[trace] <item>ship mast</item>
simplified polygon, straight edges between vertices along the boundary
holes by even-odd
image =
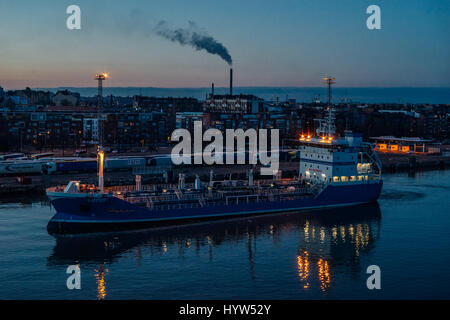
[[[333,77],[326,77],[322,79],[324,80],[324,81],[328,86],[328,107],[327,105],[328,112],[327,131],[326,133],[329,138],[334,136],[336,130],[335,125],[335,111],[332,105],[331,106],[332,88],[331,89],[332,85],[336,83],[336,79]]]

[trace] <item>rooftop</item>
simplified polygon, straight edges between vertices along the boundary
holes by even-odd
[[[434,141],[429,139],[424,139],[417,137],[400,137],[400,138],[392,136],[380,136],[378,137],[370,137],[369,139],[378,141],[382,140],[383,141],[389,141],[408,142],[418,142],[420,143],[425,142],[429,142]]]

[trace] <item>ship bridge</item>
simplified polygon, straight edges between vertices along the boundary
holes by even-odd
[[[378,177],[381,172],[381,167],[378,159],[372,149],[370,144],[362,142],[362,135],[346,132],[345,136],[337,138],[326,136],[318,137],[314,137],[302,135],[300,138],[300,158],[299,177],[318,184],[362,183]]]

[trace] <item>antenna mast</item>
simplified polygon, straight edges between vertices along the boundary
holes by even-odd
[[[329,115],[328,113],[327,133],[328,137],[330,137],[334,136],[336,130],[335,129],[335,114],[334,116],[335,111],[331,104],[332,90],[332,84],[336,84],[336,78],[332,77],[327,77],[323,78],[324,82],[328,85],[328,106]]]

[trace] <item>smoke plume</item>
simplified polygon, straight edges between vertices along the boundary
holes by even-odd
[[[191,46],[197,50],[204,50],[211,54],[218,55],[231,66],[232,64],[232,59],[226,47],[212,37],[208,35],[197,30],[196,24],[193,22],[189,22],[189,28],[184,29],[182,28],[174,29],[170,29],[166,21],[160,21],[155,28],[156,34],[173,42],[176,42],[184,46],[187,45]]]

